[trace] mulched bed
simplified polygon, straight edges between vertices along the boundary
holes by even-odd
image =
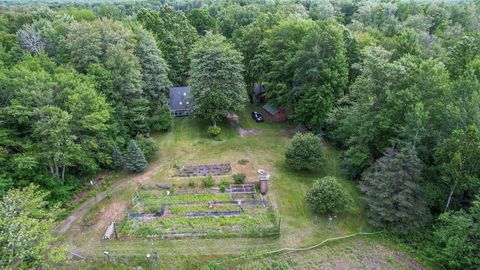
[[[216,212],[204,212],[188,213],[184,216],[193,218],[197,217],[212,216],[233,216],[242,214],[242,211],[220,211]]]
[[[224,163],[220,164],[200,165],[192,165],[184,166],[178,169],[177,172],[177,176],[184,177],[192,177],[212,175],[213,176],[217,176],[229,174],[231,171],[231,167],[230,163]]]

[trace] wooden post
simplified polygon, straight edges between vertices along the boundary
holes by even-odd
[[[116,227],[115,222],[114,220],[113,225],[115,237],[116,240],[118,240],[118,237]]]

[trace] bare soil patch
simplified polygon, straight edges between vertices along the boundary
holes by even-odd
[[[111,222],[115,221],[116,220],[117,222],[124,216],[127,209],[127,203],[125,202],[115,202],[111,204],[110,204],[99,212],[96,217],[95,228],[98,229],[103,230],[109,226]]]
[[[310,132],[307,128],[303,127],[297,127],[293,128],[289,128],[283,129],[281,130],[282,134],[289,137],[293,137],[296,133],[306,133]]]
[[[258,136],[262,134],[262,131],[257,129],[251,128],[240,128],[239,126],[238,130],[238,134],[239,132],[240,137],[254,136]]]

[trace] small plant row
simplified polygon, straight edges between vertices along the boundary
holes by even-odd
[[[268,230],[272,232],[276,230],[273,214],[266,210],[262,214],[256,215],[241,214],[237,216],[219,217],[214,217],[208,216],[197,218],[180,217],[156,218],[143,221],[135,218],[129,218],[121,229],[121,234],[124,235],[144,237],[151,235],[157,235],[177,233],[207,233],[207,235],[213,235],[237,233],[241,235],[242,233],[251,234],[257,232],[264,232]]]
[[[209,206],[208,204],[203,204],[201,205],[172,205],[168,207],[168,213],[173,215],[178,214],[194,213],[203,212],[217,212],[234,211],[238,211],[242,209],[236,204],[217,204],[210,207]]]
[[[216,202],[230,202],[230,195],[227,193],[214,193],[212,194],[192,194],[182,195],[160,196],[146,196],[148,197],[139,196],[139,200],[142,204],[146,205],[153,204],[172,204],[183,203]]]

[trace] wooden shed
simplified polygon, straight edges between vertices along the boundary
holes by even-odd
[[[286,121],[287,118],[286,111],[287,113],[286,109],[282,108],[277,108],[269,104],[267,104],[263,106],[264,111],[266,112],[265,117],[267,119],[270,121],[275,122],[282,122]]]

